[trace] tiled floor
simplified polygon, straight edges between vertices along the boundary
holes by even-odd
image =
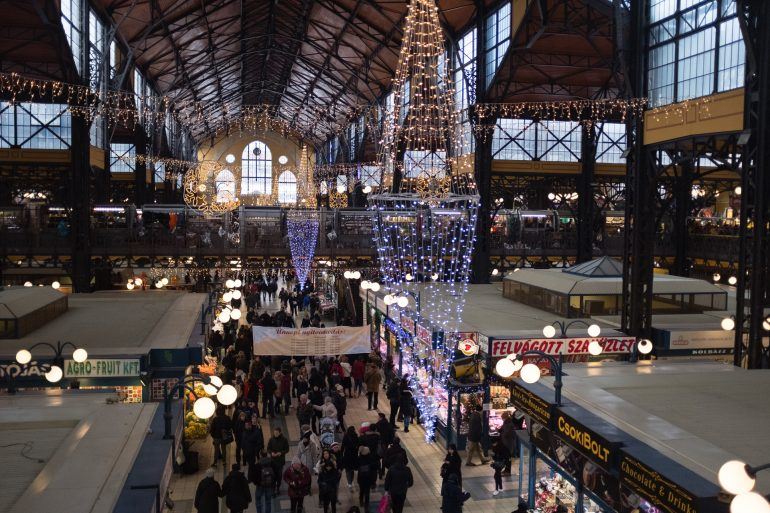
[[[408,492],[405,512],[440,511],[441,499],[440,493],[441,485],[440,468],[445,454],[442,440],[430,445],[424,442],[424,432],[420,426],[411,426],[408,434],[398,430],[398,435],[407,451],[415,482]],[[471,493],[471,499],[466,503],[465,512],[483,511],[487,513],[510,513],[517,505],[517,475],[504,477],[504,491],[496,497],[492,496],[494,485],[491,468],[487,466],[468,467],[463,466],[463,487]],[[200,472],[195,475],[175,475],[171,482],[172,498],[175,502],[174,512],[189,513],[194,512],[193,503],[196,487],[213,458],[213,449],[210,440],[196,442],[192,449],[200,453]],[[291,447],[287,460],[291,460],[296,451],[299,435],[299,427],[292,410],[286,418],[280,416],[270,421],[263,419],[262,430],[268,437],[272,426],[280,426],[288,435]],[[363,421],[374,422],[378,419],[376,413],[366,410],[366,397],[349,400],[345,421],[347,425],[359,426]],[[343,475],[337,497],[341,503],[337,508],[337,512],[344,513],[352,506],[358,504],[358,488],[348,489]],[[312,490],[313,496],[305,499],[305,512],[314,513],[324,511],[318,504],[317,484],[314,476]],[[273,501],[273,512],[289,512],[289,504],[284,483],[281,495]],[[370,512],[376,512],[378,503],[383,493],[383,482],[381,479],[371,495]],[[216,470],[216,479],[221,483],[224,477],[224,469],[221,464]],[[380,401],[378,410],[389,414],[388,401]],[[233,461],[234,450],[232,444],[229,448],[228,463]],[[256,509],[253,501],[246,513],[254,513]],[[268,311],[277,310],[277,304],[266,305]],[[227,511],[222,503],[221,512]],[[518,469],[515,463],[512,469]]]

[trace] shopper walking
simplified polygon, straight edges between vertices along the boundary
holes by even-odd
[[[242,513],[249,505],[251,501],[251,494],[246,476],[242,473],[238,464],[233,464],[231,471],[224,481],[222,487],[222,494],[225,498],[226,505],[231,513]]]
[[[315,469],[317,463],[318,463],[320,455],[320,449],[311,439],[311,431],[303,433],[301,440],[298,445],[296,458],[305,466],[309,469]]]
[[[272,462],[264,450],[260,452],[259,459],[249,470],[249,479],[255,486],[255,500],[257,513],[271,513],[272,507],[272,502],[275,492],[277,478],[273,469]]]
[[[464,504],[470,497],[470,493],[467,492],[463,492],[458,480],[458,476],[454,474],[449,474],[443,484],[441,492],[442,498],[442,502],[441,509],[443,513],[462,513]]]
[[[381,382],[381,375],[379,369],[374,365],[370,363],[369,367],[364,376],[364,381],[366,385],[368,406],[368,410],[376,410],[378,406],[378,395]]]
[[[477,454],[483,465],[489,462],[489,460],[484,458],[481,447],[482,429],[482,416],[479,408],[475,408],[469,416],[469,431],[467,436],[468,444],[466,466],[476,466],[472,461],[474,455]]]
[[[340,432],[344,432],[345,428],[344,415],[346,414],[347,406],[347,400],[345,395],[343,386],[339,384],[335,388],[335,393],[333,397],[333,403],[335,407],[337,412],[337,416],[338,428]]]
[[[516,428],[513,418],[510,412],[505,412],[502,414],[503,422],[500,431],[500,440],[507,449],[510,455],[514,454],[516,443],[516,436],[515,432]],[[507,459],[505,467],[502,471],[502,475],[511,475],[511,458]]]
[[[444,481],[448,476],[453,474],[457,476],[459,484],[462,485],[462,461],[457,450],[456,444],[452,443],[448,445],[447,452],[441,470],[441,476]]]
[[[400,398],[400,413],[403,418],[404,433],[408,433],[410,423],[413,417],[413,395],[411,391],[408,387],[402,387],[399,394]]]
[[[389,419],[390,423],[393,427],[396,427],[396,421],[400,405],[400,383],[398,379],[394,379],[388,386],[386,392],[386,397],[388,398],[390,407],[390,415]]]
[[[406,464],[405,459],[399,458],[391,465],[385,478],[384,488],[390,495],[393,513],[403,513],[404,506],[408,488],[414,485],[413,476],[411,470]]]
[[[311,477],[309,469],[304,465],[296,458],[283,474],[283,480],[288,484],[288,494],[290,501],[290,513],[303,513],[303,508],[304,498],[308,495],[311,483]]]
[[[233,432],[233,424],[231,419],[226,415],[224,406],[217,406],[215,415],[209,426],[209,433],[212,437],[214,448],[214,458],[212,466],[216,466],[222,458],[227,444],[233,441],[234,437]]]
[[[260,452],[264,449],[264,438],[262,430],[259,424],[254,425],[251,420],[247,420],[241,437],[241,447],[244,465],[248,467],[253,465]]]
[[[511,455],[504,443],[498,439],[494,444],[492,449],[494,457],[491,466],[494,471],[494,475],[495,489],[492,495],[497,496],[502,489],[502,471],[505,469],[506,465],[510,463]]]
[[[336,463],[329,450],[324,450],[319,462],[318,481],[319,494],[323,507],[325,513],[336,513],[337,498],[340,475]]]
[[[281,428],[277,427],[273,431],[273,435],[268,442],[267,447],[267,452],[271,459],[274,472],[276,476],[281,476],[285,462],[286,455],[289,451],[289,442],[283,434]],[[280,490],[281,481],[276,478],[276,495]]]
[[[269,370],[266,370],[261,381],[262,389],[263,408],[262,413],[262,418],[266,418],[269,413],[270,418],[274,418],[274,401],[277,388],[275,380]]]
[[[358,456],[359,442],[359,438],[354,427],[349,425],[342,440],[342,466],[345,471],[348,489],[352,490],[355,472],[358,468],[359,464]]]
[[[221,488],[219,484],[214,477],[215,473],[213,467],[206,470],[205,476],[198,484],[194,500],[194,506],[198,513],[219,513],[219,499],[222,495]]]
[[[360,446],[358,454],[358,460],[359,460],[357,481],[359,486],[359,504],[367,513],[369,510],[371,490],[376,482],[377,465],[375,457],[367,446]]]
[[[360,397],[363,392],[364,386],[365,365],[363,360],[361,358],[357,358],[352,365],[351,376],[353,380],[354,384],[354,390],[356,397]]]

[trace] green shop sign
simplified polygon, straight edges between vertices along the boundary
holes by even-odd
[[[70,360],[65,360],[64,369],[64,378],[91,378],[114,377],[136,377],[140,375],[140,359],[89,359],[84,362],[80,363]]]

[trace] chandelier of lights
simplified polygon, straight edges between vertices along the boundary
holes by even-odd
[[[382,277],[391,299],[400,295],[399,308],[408,307],[410,296],[417,304],[417,313],[444,333],[443,341],[431,351],[414,350],[412,337],[402,337],[402,354],[406,355],[414,372],[409,378],[409,384],[417,401],[428,441],[433,440],[441,393],[446,386],[455,351],[464,305],[479,202],[466,136],[459,123],[444,50],[444,36],[439,22],[438,9],[432,0],[412,0],[409,6],[394,84],[393,110],[387,111],[380,155],[383,187],[368,199],[374,213],[374,235]]]
[[[287,213],[287,231],[294,270],[301,288],[304,288],[315,253],[320,223],[318,210],[294,209]]]
[[[202,161],[185,173],[183,184],[183,195],[185,203],[191,208],[206,214],[219,214],[232,211],[239,206],[240,172],[237,166],[226,166],[214,161]]]

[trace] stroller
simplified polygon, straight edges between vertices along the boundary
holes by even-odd
[[[337,422],[334,418],[325,417],[320,420],[319,427],[319,439],[322,449],[331,449],[331,447],[336,441],[335,435],[336,431]]]

